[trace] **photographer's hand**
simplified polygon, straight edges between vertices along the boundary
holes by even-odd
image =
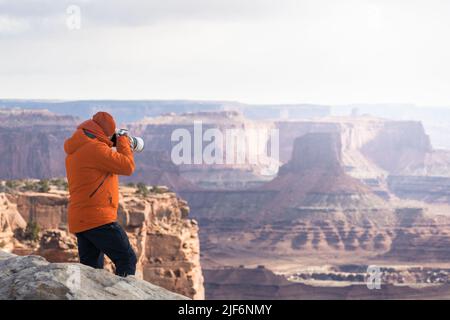
[[[129,136],[129,130],[125,129],[120,129],[117,131],[117,135],[120,136]]]

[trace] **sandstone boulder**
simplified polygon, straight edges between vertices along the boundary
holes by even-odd
[[[44,231],[40,239],[39,247],[37,251],[37,255],[44,257],[51,262],[78,262],[78,255],[76,238],[72,235],[67,233],[66,231],[54,229],[54,230],[49,229]]]
[[[0,251],[0,300],[6,299],[11,300],[107,300],[111,299],[120,300],[180,300],[189,298],[174,293],[145,281],[133,277],[121,278],[103,270],[97,270],[80,264],[70,263],[49,263],[44,258],[36,256],[21,257]]]

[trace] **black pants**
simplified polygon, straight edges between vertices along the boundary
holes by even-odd
[[[131,246],[127,235],[120,225],[116,222],[115,222],[76,234],[78,242],[78,250],[80,259],[80,263],[90,266],[97,269],[102,269],[104,264],[104,253],[111,259],[115,266],[117,275],[124,277],[135,274],[137,261],[135,253]]]

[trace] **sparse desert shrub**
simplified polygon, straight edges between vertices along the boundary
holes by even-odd
[[[183,217],[187,217],[189,214],[189,207],[186,207],[184,206],[180,208],[180,209],[182,216]]]
[[[50,191],[50,188],[49,181],[45,179],[41,180],[37,183],[37,191],[40,192],[45,193]]]
[[[155,186],[153,187],[152,187],[151,191],[154,193],[160,194],[167,193],[169,191],[168,188],[160,186]]]
[[[6,246],[6,242],[2,240],[1,242],[0,240],[0,248],[4,248]]]
[[[68,184],[65,178],[55,178],[50,181],[50,185],[57,186],[55,187],[59,190],[63,190],[67,191],[68,189]]]
[[[8,180],[5,182],[5,186],[10,189],[14,190],[15,189],[19,186],[19,182],[15,180]]]
[[[38,224],[34,221],[29,221],[31,222],[28,222],[25,230],[23,233],[23,237],[27,240],[35,241],[39,240],[39,235],[40,229]]]
[[[135,188],[136,186],[136,184],[132,182],[130,182],[126,184],[126,186]]]
[[[22,188],[25,191],[35,191],[36,189],[36,184],[31,181],[27,180],[24,184]]]
[[[144,197],[147,197],[149,193],[149,189],[148,188],[144,183],[141,182],[136,185],[137,189],[135,193]]]

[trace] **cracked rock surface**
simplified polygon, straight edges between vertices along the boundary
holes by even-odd
[[[114,275],[104,270],[97,270],[80,264],[70,263],[50,263],[40,256],[29,256],[21,257],[0,250],[0,299],[19,300],[23,299],[52,300],[108,300],[112,299],[125,300],[180,300],[188,298],[174,293],[145,281],[132,277],[122,278]]]

